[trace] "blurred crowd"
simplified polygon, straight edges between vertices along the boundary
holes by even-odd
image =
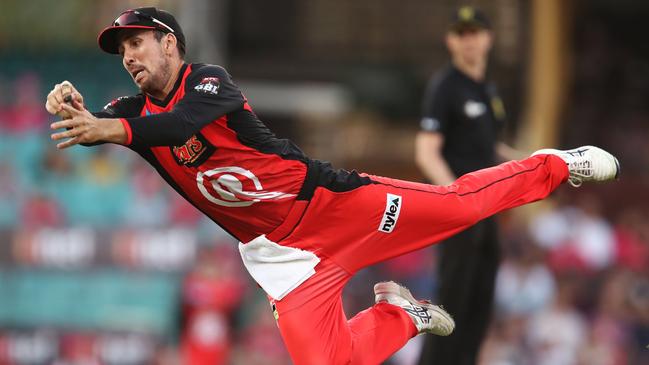
[[[645,223],[648,218],[647,213],[631,208],[620,212],[613,221],[605,219],[597,197],[581,194],[575,201],[560,201],[554,208],[534,217],[528,227],[512,225],[506,226],[504,256],[497,280],[496,303],[497,311],[490,334],[483,348],[483,361],[488,364],[644,364],[649,360],[646,347],[649,343],[649,232]]]

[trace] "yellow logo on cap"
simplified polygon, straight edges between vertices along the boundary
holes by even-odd
[[[472,21],[474,18],[475,12],[474,8],[473,8],[469,6],[465,6],[460,8],[458,12],[459,18],[463,21]]]

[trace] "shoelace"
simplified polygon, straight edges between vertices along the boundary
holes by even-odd
[[[441,317],[442,316],[438,316],[434,315],[435,316],[431,316],[431,322],[434,328],[435,327],[440,326],[444,327],[447,331],[449,330],[448,326]],[[429,304],[434,305],[430,300],[418,300],[418,302],[425,304]],[[445,311],[443,305],[435,305],[439,308],[444,311]]]
[[[568,182],[574,187],[579,187],[583,184],[583,180],[592,177],[593,173],[592,164],[590,160],[578,160],[578,161],[574,161],[569,164],[570,175]]]

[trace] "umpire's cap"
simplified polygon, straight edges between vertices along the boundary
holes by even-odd
[[[169,12],[152,7],[142,7],[128,10],[120,14],[111,25],[103,30],[98,37],[98,43],[101,49],[108,53],[115,54],[119,53],[118,35],[121,30],[126,29],[149,29],[158,30],[167,33],[171,33],[175,35],[184,53],[185,47],[185,38],[180,26],[173,16]]]
[[[450,30],[456,32],[469,28],[478,29],[490,29],[491,25],[485,14],[478,8],[471,6],[463,6],[455,10],[453,14]]]

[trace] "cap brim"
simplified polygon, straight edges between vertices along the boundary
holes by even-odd
[[[481,21],[475,20],[471,21],[468,21],[458,22],[452,25],[450,29],[452,31],[457,32],[461,30],[467,29],[471,29],[488,30],[490,29],[489,25]]]
[[[118,33],[125,29],[157,29],[153,26],[137,25],[129,25],[127,26],[112,26],[108,27],[101,31],[97,39],[98,44],[101,49],[106,52],[112,54],[119,54]]]

